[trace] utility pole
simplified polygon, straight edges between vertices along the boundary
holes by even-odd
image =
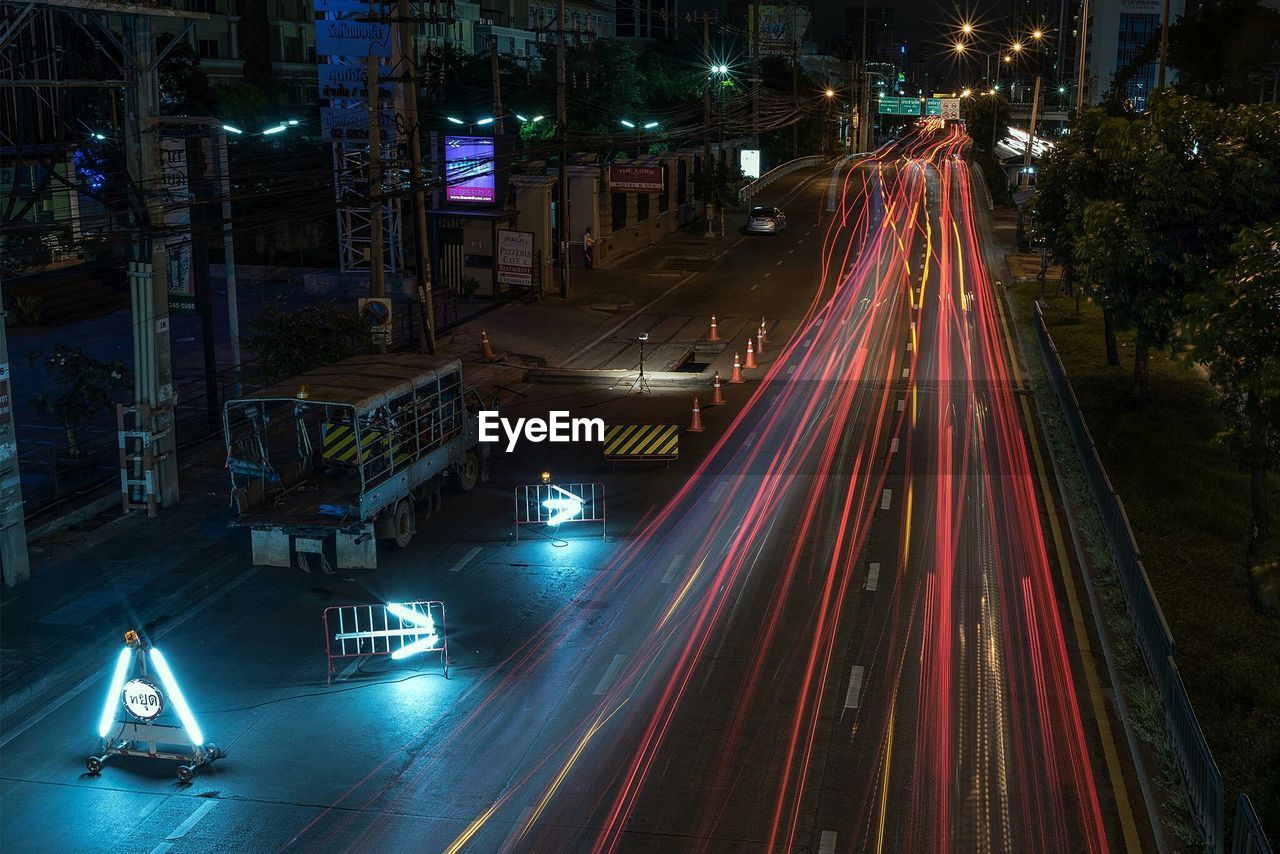
[[[219,123],[213,126],[212,153],[221,196],[220,213],[223,244],[223,260],[229,329],[232,376],[230,394],[237,398],[241,392],[240,377],[241,359],[234,245],[231,212],[231,201],[229,171],[229,154],[227,144],[227,133]]]
[[[409,137],[409,178],[413,193],[415,264],[420,317],[419,344],[421,352],[436,354],[436,344],[429,235],[426,224],[426,204],[422,173],[421,131],[418,112],[417,59],[410,19],[410,0],[397,0],[398,33],[402,61],[404,65],[403,111]]]
[[[1084,105],[1086,74],[1086,55],[1088,44],[1088,32],[1090,9],[1090,0],[1083,0],[1082,7],[1080,33],[1077,45],[1077,63],[1078,67],[1076,101],[1076,120],[1078,121]]]
[[[863,0],[863,15],[861,41],[861,51],[859,57],[860,68],[862,72],[858,82],[860,123],[858,139],[861,147],[853,150],[866,151],[870,148],[869,144],[871,129],[871,120],[869,114],[869,100],[868,96],[869,78],[866,58],[867,52],[867,38],[869,5],[869,0]],[[852,146],[852,126],[851,128],[851,148]]]
[[[216,355],[216,341],[213,314],[213,298],[209,272],[209,207],[212,202],[204,153],[206,139],[202,136],[188,136],[185,142],[186,150],[187,181],[192,200],[190,211],[191,266],[194,275],[196,303],[201,322],[201,332],[205,377],[205,391],[207,411],[210,426],[216,428],[220,421],[219,388]]]
[[[567,130],[565,51],[565,0],[558,0],[556,72],[557,125],[559,140],[559,197],[557,215],[558,236],[560,244],[560,296],[566,300],[569,296],[569,248],[570,244],[569,189],[567,166],[568,151]]]
[[[1029,131],[1024,156],[1024,167],[1020,183],[1022,190],[1028,189],[1030,182],[1030,170],[1032,162],[1033,143],[1035,135],[1042,78],[1041,75],[1037,75],[1035,81],[1033,101],[1031,108]]]
[[[704,118],[703,137],[703,169],[709,168],[710,160],[711,97],[711,91],[712,67],[710,51],[709,22],[709,13],[703,12],[703,48],[704,58],[708,65],[706,78],[704,82],[703,97]]]
[[[757,151],[760,147],[759,128],[760,49],[759,43],[760,25],[760,0],[754,0],[751,33],[752,90],[752,112],[753,146]]]
[[[495,136],[500,136],[504,133],[503,110],[499,69],[499,58],[497,40],[497,36],[491,36],[489,40],[490,54],[490,63],[492,90],[492,109],[494,120],[494,126]],[[495,171],[497,166],[495,161]]]
[[[370,221],[371,298],[385,297],[383,230],[383,176],[382,163],[380,85],[379,78],[379,57],[370,54],[367,58],[367,82],[369,94],[369,138],[368,169]]]
[[[12,393],[4,316],[4,311],[0,308],[0,571],[5,587],[12,587],[30,578],[29,561],[13,412]],[[0,282],[0,305],[3,305],[2,286]]]
[[[859,78],[858,69],[859,62],[850,56],[850,94],[849,117],[849,150],[850,156],[858,151],[861,140],[862,129],[858,115],[861,96],[861,82]]]
[[[1166,79],[1167,56],[1170,12],[1170,0],[1163,0],[1163,12],[1162,16],[1159,55],[1157,89],[1165,89]]]
[[[792,64],[792,83],[793,109],[798,115],[799,111],[798,92],[798,46],[793,46],[793,50],[791,54]],[[798,131],[799,123],[798,120],[792,123],[792,159],[798,158]]]
[[[121,15],[123,42],[133,61],[126,62],[125,113],[125,147],[130,176],[141,198],[129,272],[134,365],[134,399],[140,417],[135,429],[150,433],[155,463],[154,490],[158,503],[165,508],[175,505],[179,498],[178,470],[174,426],[174,398],[168,310],[168,252],[163,224],[164,200],[159,166],[160,128],[155,118],[159,99],[152,21],[147,15]],[[132,476],[141,481],[147,476],[138,459]]]

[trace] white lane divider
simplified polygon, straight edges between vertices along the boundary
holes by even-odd
[[[775,266],[780,266],[783,262],[782,260],[778,260],[775,264]]]
[[[910,368],[905,366],[904,366],[902,370],[902,377],[905,378],[909,377],[910,373]]]
[[[860,693],[863,681],[864,671],[864,667],[860,665],[856,665],[851,668],[850,684],[846,695],[844,709],[852,709],[857,708],[860,698]]]
[[[897,453],[899,446],[899,437],[892,437],[890,445],[890,453]]]
[[[460,571],[468,564],[482,551],[482,547],[478,546],[471,549],[452,567],[450,571],[455,573]]]
[[[788,254],[794,254],[795,250],[796,249],[789,249],[788,252]]]
[[[823,831],[820,837],[819,854],[835,854],[836,850],[837,833],[834,831]]]
[[[723,481],[714,489],[709,502],[714,503],[718,502],[723,492],[727,485],[727,482]]]
[[[878,588],[878,578],[880,570],[880,564],[877,562],[870,562],[866,580],[863,588],[868,591],[876,591]]]
[[[792,364],[788,367],[787,372],[788,376],[789,375],[793,374],[796,368],[796,364]]]
[[[151,854],[163,854],[173,847],[173,843],[180,840],[206,815],[218,804],[218,800],[207,800],[195,809],[192,814],[168,835],[165,840],[151,849]]]
[[[625,656],[622,654],[616,654],[593,693],[597,696],[604,694],[624,660]]]
[[[760,285],[757,283],[751,286],[749,290],[753,291],[757,289]]]
[[[886,488],[883,492],[881,504],[881,509],[886,510],[890,508],[890,506],[892,495],[892,489]]]
[[[764,278],[768,278],[772,275],[772,271],[767,271],[769,272],[764,273]]]
[[[897,402],[897,411],[900,412],[904,411],[905,399],[900,397]]]
[[[743,443],[743,449],[749,449],[753,443],[756,437],[756,432],[751,432]]]
[[[673,557],[667,570],[661,581],[662,584],[668,584],[673,579],[678,567],[684,562],[684,554],[678,554]]]
[[[803,346],[807,348],[811,345],[812,339],[805,339],[803,343]]]

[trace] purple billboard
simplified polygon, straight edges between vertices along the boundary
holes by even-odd
[[[494,139],[490,137],[458,136],[445,136],[446,202],[494,203],[496,199],[494,168]]]

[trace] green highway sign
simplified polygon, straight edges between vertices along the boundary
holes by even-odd
[[[926,101],[926,108],[925,115],[930,116],[942,116],[942,100],[938,98],[928,98]]]
[[[919,98],[911,97],[880,97],[878,112],[883,115],[921,116],[921,102]]]

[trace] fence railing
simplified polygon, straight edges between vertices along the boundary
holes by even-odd
[[[1232,843],[1231,854],[1272,854],[1272,849],[1267,840],[1261,824],[1248,796],[1242,793],[1237,800],[1235,818],[1233,824]]]
[[[827,155],[814,155],[799,158],[786,162],[775,167],[741,188],[738,195],[738,204],[747,204],[755,194],[761,191],[778,179],[799,169],[819,165],[827,161]]]
[[[1124,595],[1127,610],[1134,623],[1136,640],[1159,694],[1165,726],[1179,771],[1187,790],[1192,815],[1208,852],[1224,854],[1225,833],[1223,780],[1193,710],[1174,659],[1175,644],[1150,583],[1122,503],[1108,479],[1061,360],[1046,327],[1040,303],[1035,304],[1035,332],[1048,379],[1056,395],[1100,517]],[[1248,814],[1242,828],[1239,803],[1232,852],[1269,852],[1263,835],[1246,797],[1241,796]],[[1251,815],[1253,831],[1247,823]]]

